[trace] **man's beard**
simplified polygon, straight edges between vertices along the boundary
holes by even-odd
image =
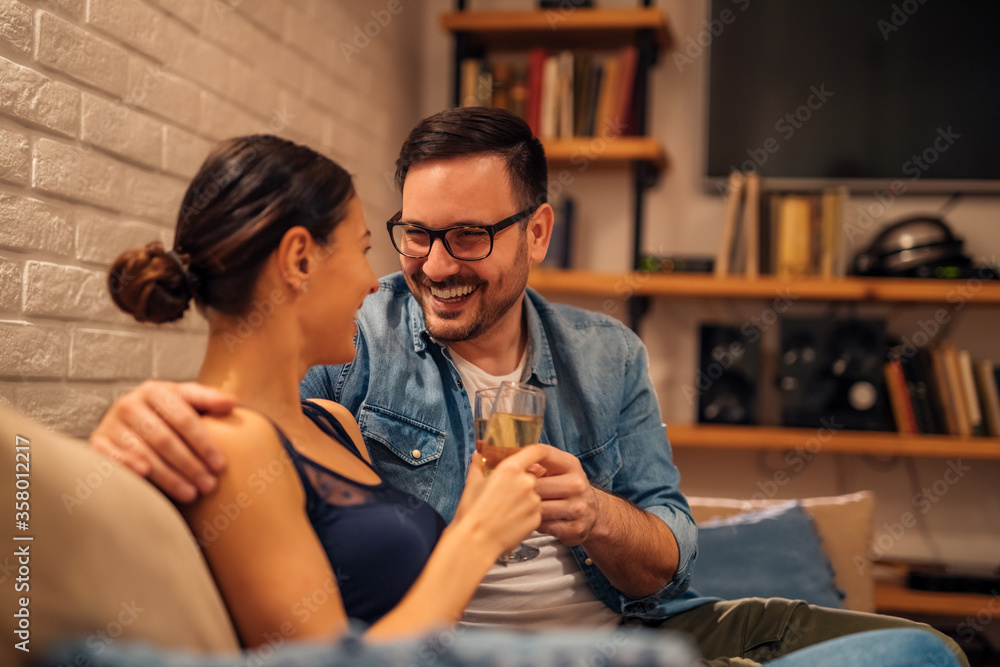
[[[467,323],[460,327],[447,327],[438,320],[450,321],[466,315],[467,311],[436,311],[429,303],[428,285],[434,284],[420,271],[405,276],[412,292],[420,305],[428,331],[436,340],[447,343],[460,342],[475,339],[489,331],[509,310],[517,304],[524,291],[530,266],[527,239],[521,238],[511,271],[504,273],[493,283],[458,278],[435,286],[444,289],[468,285],[474,286],[479,293],[479,305]]]

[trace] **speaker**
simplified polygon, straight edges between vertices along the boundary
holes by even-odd
[[[698,419],[699,423],[738,424],[749,425],[758,423],[758,399],[757,384],[760,373],[760,331],[756,328],[705,324],[700,327],[699,369],[696,385],[698,392]]]
[[[895,430],[884,378],[884,366],[888,351],[884,320],[848,320],[785,318],[780,321],[780,348],[776,378],[781,400],[781,421],[784,426],[815,428],[821,427],[884,431]]]

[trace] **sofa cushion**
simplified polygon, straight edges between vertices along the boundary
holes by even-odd
[[[833,571],[811,518],[800,505],[791,500],[786,504],[704,523],[699,526],[699,549],[691,586],[703,595],[732,599],[751,597],[779,597],[805,600],[811,604],[841,609],[842,593],[836,588]]]
[[[835,571],[837,587],[845,593],[843,606],[854,611],[875,612],[874,583],[870,567],[859,567],[859,563],[867,562],[867,552],[873,529],[875,497],[871,490],[837,496],[808,498],[798,501],[814,520],[816,529],[823,541],[823,548]],[[785,503],[781,500],[768,500],[752,501],[724,498],[702,497],[688,497],[694,519],[699,523]]]
[[[97,653],[120,641],[143,641],[162,646],[206,651],[237,650],[239,645],[227,612],[196,542],[176,508],[148,482],[89,449],[83,442],[52,432],[0,405],[0,450],[12,471],[18,441],[29,467],[30,516],[27,530],[17,532],[9,521],[6,543],[29,548],[30,590],[19,594],[29,598],[31,657],[39,654],[61,639],[80,638]],[[30,655],[14,649],[8,637],[0,662],[14,666]],[[10,471],[0,479],[0,498],[13,500],[15,477]],[[32,541],[12,541],[13,536],[32,536]]]

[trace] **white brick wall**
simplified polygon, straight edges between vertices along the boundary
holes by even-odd
[[[206,333],[205,323],[193,312],[180,323],[159,327],[139,325],[115,309],[107,291],[107,267],[122,250],[158,239],[170,244],[179,203],[186,186],[215,141],[239,134],[270,131],[304,143],[342,162],[355,175],[375,237],[373,263],[380,274],[396,269],[396,257],[378,229],[398,207],[398,198],[386,181],[400,143],[423,109],[417,84],[425,3],[400,2],[398,12],[360,49],[347,47],[389,0],[0,0],[0,399],[52,427],[86,436],[115,397],[149,377],[188,381],[198,372]]]

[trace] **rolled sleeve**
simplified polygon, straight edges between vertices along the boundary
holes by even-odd
[[[680,473],[674,464],[665,426],[662,421],[657,398],[648,373],[648,359],[645,347],[629,330],[624,333],[629,352],[623,387],[622,406],[618,423],[618,443],[622,459],[621,470],[614,476],[612,492],[661,519],[672,532],[678,548],[678,566],[670,582],[654,594],[639,598],[617,591],[621,613],[641,618],[664,618],[672,613],[668,602],[686,596],[697,551],[697,528],[691,516],[689,504],[679,489]]]

